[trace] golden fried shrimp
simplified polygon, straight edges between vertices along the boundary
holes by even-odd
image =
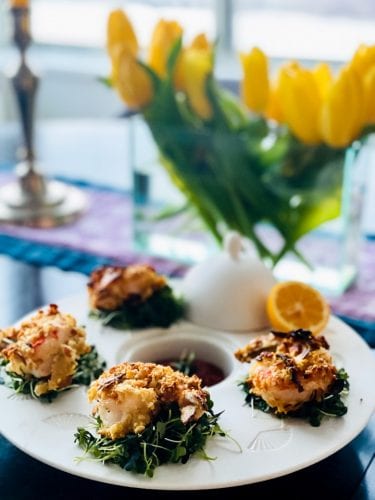
[[[235,355],[241,362],[251,362],[248,376],[246,381],[251,388],[252,393],[259,396],[278,413],[287,413],[295,410],[304,403],[311,400],[320,400],[328,392],[330,387],[335,380],[337,371],[333,363],[332,358],[327,349],[328,345],[323,337],[313,337],[310,332],[302,330],[288,333],[274,332],[264,337],[257,338],[244,347],[236,351]]]
[[[195,375],[190,377],[175,371],[170,367],[151,363],[133,362],[126,362],[115,366],[103,373],[96,381],[92,383],[88,393],[89,401],[97,403],[93,409],[93,415],[100,417],[102,424],[98,431],[102,435],[114,439],[122,437],[129,433],[141,433],[163,406],[173,403],[177,403],[180,409],[182,422],[196,421],[201,417],[207,408],[208,392],[201,388],[201,380]]]
[[[91,275],[88,285],[88,289],[90,305],[91,309],[108,310],[114,310],[118,309],[129,299],[135,297],[143,301],[147,299],[156,291],[166,286],[166,279],[162,276],[158,275],[152,267],[146,264],[138,264],[125,267],[105,266],[94,271]]]
[[[30,376],[43,379],[36,386],[35,392],[38,396],[50,391],[60,389],[70,384],[77,365],[77,359],[82,355],[90,351],[90,347],[86,342],[86,335],[84,329],[78,327],[76,321],[71,315],[60,313],[57,306],[52,303],[46,311],[40,310],[37,314],[23,322],[19,327],[5,330],[6,338],[14,340],[1,351],[1,356],[7,360],[6,370],[22,376]]]
[[[7,328],[9,329],[0,330],[0,355],[1,357],[1,352],[12,343],[16,341],[17,331],[15,328]]]
[[[298,356],[310,350],[321,347],[328,349],[329,347],[327,342],[323,336],[318,337],[312,336],[308,330],[297,330],[287,333],[274,331],[267,335],[261,336],[254,339],[242,348],[238,349],[235,353],[236,358],[242,362],[249,362],[261,353],[265,351],[275,351],[280,352],[294,356]]]

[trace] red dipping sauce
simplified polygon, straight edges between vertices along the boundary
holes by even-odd
[[[191,369],[189,375],[197,375],[202,381],[202,385],[208,387],[216,384],[224,380],[225,376],[223,372],[220,368],[213,364],[209,362],[199,359],[194,359],[191,365]],[[175,369],[174,363],[178,363],[178,360],[170,359],[160,360],[154,362],[158,364],[170,366]]]

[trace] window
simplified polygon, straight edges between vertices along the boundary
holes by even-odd
[[[229,39],[228,44],[236,50],[246,50],[255,44],[261,47],[271,56],[288,58],[342,60],[348,59],[359,43],[375,43],[375,3],[371,0],[191,0],[145,0],[121,2],[97,0],[32,0],[32,22],[34,38],[37,43],[90,47],[103,47],[105,38],[105,26],[108,13],[111,9],[123,5],[135,25],[141,44],[146,47],[153,26],[158,18],[163,17],[177,19],[183,25],[188,39],[200,31],[205,31],[213,39],[216,35],[216,26],[218,26],[219,39]]]
[[[255,45],[260,46],[266,53],[275,58],[314,60],[342,61],[348,59],[360,43],[375,44],[375,0],[105,0],[32,0],[32,27],[33,37],[36,44],[64,47],[103,49],[105,42],[106,22],[109,11],[122,6],[128,13],[135,27],[142,47],[147,47],[153,27],[160,17],[178,20],[184,27],[186,39],[190,39],[197,33],[205,31],[211,39],[219,38],[219,51],[223,48],[235,50],[248,50]],[[7,2],[0,2],[0,44],[5,40],[9,31],[7,20]]]
[[[369,0],[235,0],[233,6],[233,47],[238,50],[246,50],[255,45],[259,46],[271,56],[281,58],[293,58],[309,60],[320,60],[339,61],[348,60],[360,43],[375,44],[375,1]]]
[[[1,2],[0,0],[0,47],[6,43],[9,38],[10,34],[10,28],[8,20],[8,14],[7,10],[8,10],[6,2]]]
[[[34,39],[37,43],[87,47],[104,47],[105,42],[106,24],[108,13],[113,9],[123,5],[135,27],[141,46],[146,47],[155,24],[160,17],[175,19],[183,25],[187,39],[191,38],[199,32],[205,31],[211,39],[215,37],[215,24],[213,6],[214,0],[160,1],[133,1],[121,2],[97,0],[34,0],[32,7],[32,27]]]

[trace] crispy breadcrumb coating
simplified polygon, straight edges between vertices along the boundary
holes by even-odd
[[[256,338],[243,348],[236,350],[235,355],[240,362],[251,362],[246,382],[251,388],[252,393],[259,396],[280,415],[296,410],[304,403],[311,400],[321,400],[335,380],[337,372],[330,354],[327,349],[328,345],[324,337],[313,337],[310,332],[301,330],[294,332],[286,333],[274,332],[266,336]]]
[[[166,286],[166,278],[157,274],[153,267],[146,264],[137,264],[126,267],[105,266],[92,272],[88,287],[90,307],[93,309],[106,310],[113,310],[120,309],[124,302],[131,298],[136,297],[143,301],[147,300],[154,292]]]
[[[77,326],[76,320],[70,315],[60,313],[57,305],[51,304],[47,310],[39,310],[37,314],[23,322],[19,327],[2,331],[0,337],[2,349],[0,355],[7,360],[6,370],[22,376],[30,376],[42,379],[36,386],[35,393],[39,396],[51,391],[63,388],[70,384],[77,365],[77,358],[90,351],[90,347],[86,342],[86,335],[84,329]],[[6,344],[6,339],[10,339],[14,342]]]
[[[114,440],[123,437],[129,433],[141,433],[157,414],[161,407],[176,402],[180,409],[182,422],[197,421],[203,414],[207,408],[208,392],[202,389],[200,379],[194,375],[189,377],[173,370],[170,366],[157,365],[153,363],[133,362],[135,363],[126,362],[115,366],[103,373],[91,386],[88,392],[89,402],[97,402],[93,410],[93,415],[100,417],[102,425],[99,429],[100,434]]]
[[[9,328],[4,330],[0,330],[0,355],[1,357],[1,352],[9,345],[13,342],[16,341],[17,331],[15,328]]]

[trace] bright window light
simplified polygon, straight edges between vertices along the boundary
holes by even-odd
[[[34,39],[37,43],[59,45],[91,47],[104,47],[105,43],[106,25],[108,14],[113,8],[124,7],[134,25],[140,43],[144,48],[148,45],[153,27],[159,18],[173,19],[179,21],[184,28],[185,36],[187,41],[200,32],[205,32],[212,40],[215,35],[215,25],[212,1],[193,1],[169,2],[139,1],[117,2],[98,0],[33,0],[32,5],[32,27]]]
[[[238,50],[246,50],[255,45],[260,47],[269,55],[274,57],[313,60],[341,61],[350,58],[360,43],[375,44],[375,2],[371,0],[264,0],[238,0],[234,3],[233,26],[233,47]]]

